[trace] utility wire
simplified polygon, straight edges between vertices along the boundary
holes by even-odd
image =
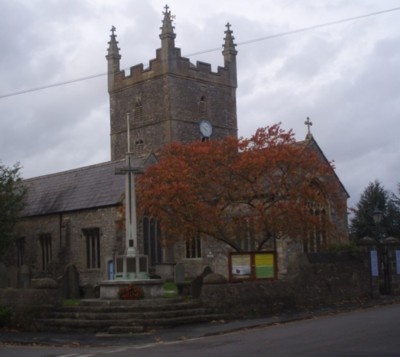
[[[354,21],[365,18],[379,15],[392,12],[399,11],[400,7],[396,7],[390,9],[374,12],[358,16],[352,17],[317,25],[302,28],[290,31],[272,35],[265,36],[258,38],[241,42],[236,44],[237,47],[263,41],[309,31],[325,27],[331,26],[348,22]],[[19,91],[14,92],[2,95],[0,95],[0,99],[24,94],[51,88],[79,82],[89,80],[95,78],[104,76],[109,73],[101,73],[66,81],[51,84]],[[188,54],[184,55],[187,57],[213,52],[221,50],[221,47],[218,47]]]
[[[42,90],[46,89],[65,85],[82,81],[84,81],[95,78],[107,75],[107,73],[100,73],[102,74],[97,74],[79,78],[67,81],[60,82],[47,85],[39,87],[32,88],[15,92],[3,95],[0,95],[0,99],[2,99],[8,97],[15,96],[23,94]]]
[[[379,15],[400,10],[400,6],[395,8],[389,9],[371,13],[354,17],[347,18],[322,24],[306,27],[290,31],[272,35],[262,37],[255,39],[250,40],[237,43],[237,46],[241,46],[271,39],[287,36],[303,32],[305,32],[320,28],[331,26],[339,24],[353,21],[365,18]],[[220,48],[211,49],[189,54],[188,56],[192,56],[212,52],[220,50]]]

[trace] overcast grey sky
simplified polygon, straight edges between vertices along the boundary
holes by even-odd
[[[169,0],[168,4],[175,17],[176,46],[194,63],[198,60],[212,63],[214,70],[223,63],[221,50],[193,56],[189,54],[222,47],[225,24],[230,21],[237,44],[239,85],[237,93],[239,136],[249,136],[259,127],[281,122],[284,129],[293,129],[300,141],[306,134],[305,118],[310,117],[313,124],[311,131],[328,159],[335,161],[337,173],[350,194],[350,206],[354,205],[369,182],[378,178],[388,190],[395,191],[400,178],[400,97],[400,11],[393,11],[352,21],[256,42],[252,40],[385,10],[400,7],[400,1],[388,0],[217,0]],[[106,52],[111,26],[115,25],[122,57],[121,65],[124,69],[142,62],[146,66],[160,45],[159,34],[165,0],[12,0],[0,0],[0,39],[2,46],[0,61],[0,96],[16,92],[81,78],[106,72]],[[11,165],[18,161],[22,164],[24,178],[66,170],[109,160],[109,111],[106,75],[89,80],[0,99],[0,159],[3,164]]]

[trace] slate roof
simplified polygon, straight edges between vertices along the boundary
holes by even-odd
[[[23,185],[27,188],[26,201],[26,205],[23,212],[24,217],[50,214],[116,205],[122,201],[125,185],[125,175],[116,175],[114,169],[124,167],[125,160],[118,160],[99,164],[43,176],[23,180]]]

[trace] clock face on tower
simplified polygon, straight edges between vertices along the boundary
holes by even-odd
[[[209,138],[212,134],[213,129],[211,123],[207,120],[204,119],[200,121],[199,126],[200,131],[201,135],[205,138]]]

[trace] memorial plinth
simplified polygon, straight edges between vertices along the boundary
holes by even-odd
[[[108,280],[100,282],[100,299],[110,300],[119,299],[118,293],[120,288],[126,287],[133,284],[142,288],[144,296],[143,297],[144,299],[162,297],[164,294],[163,282],[162,279],[145,279],[141,280]]]
[[[116,256],[116,265],[115,280],[133,280],[131,281],[149,279],[148,268],[148,260],[146,255],[138,255],[134,256],[128,255]]]

